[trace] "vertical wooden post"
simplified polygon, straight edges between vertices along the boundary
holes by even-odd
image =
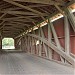
[[[15,48],[17,50],[18,50],[18,46],[17,41],[18,43],[18,38],[16,38],[15,40],[14,38]]]
[[[2,48],[2,36],[0,31],[0,51]]]
[[[43,46],[45,50],[46,56],[47,58],[48,56],[48,52],[47,47],[43,42]],[[40,27],[40,31],[42,39],[43,38],[45,38],[42,27]]]
[[[30,38],[32,37],[29,37],[29,53],[31,53],[30,48]]]
[[[31,37],[31,54],[33,54],[33,37]]]
[[[28,45],[27,43],[28,50],[28,54],[29,52],[29,35],[28,37],[28,41],[27,39]]]
[[[25,36],[26,44],[26,48],[28,54],[28,36]]]
[[[51,44],[51,39],[52,37],[50,24],[50,20],[48,18],[48,40]],[[52,59],[52,51],[48,46],[48,58],[51,59]]]
[[[42,46],[41,45],[41,41],[39,39],[39,56],[41,56],[41,50]],[[39,35],[37,36],[41,36],[40,33],[40,26],[38,29],[38,33]]]
[[[75,33],[75,17],[73,13],[72,13],[70,8],[66,8],[65,10],[65,14],[66,14],[71,25]]]
[[[22,50],[25,51],[25,46],[26,48],[25,44],[26,46],[25,42],[26,42],[24,37],[22,37],[21,41],[22,39],[21,47],[22,45]]]
[[[27,47],[26,38],[26,34],[24,37],[24,51],[27,52]]]
[[[30,37],[30,54],[32,51],[32,37]]]
[[[2,48],[2,39],[0,35],[0,51]]]
[[[70,52],[70,34],[69,25],[68,21],[67,16],[64,16],[64,23],[65,35],[65,51],[68,55]]]

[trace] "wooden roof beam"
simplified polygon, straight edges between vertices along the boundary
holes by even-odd
[[[44,14],[40,12],[31,8],[18,3],[13,1],[14,0],[2,0],[5,1],[14,5],[22,8],[33,12],[37,14],[42,16]]]
[[[3,29],[7,29],[11,31],[12,30],[16,30],[17,32],[17,30],[21,31],[25,31],[21,28],[19,29],[20,28],[12,27],[6,27]]]
[[[13,19],[11,20],[3,20],[8,22],[10,21],[15,22],[33,22],[31,20],[21,19]],[[36,20],[35,22],[37,22]]]
[[[32,7],[30,8],[38,7],[49,6],[49,5],[42,4],[38,4],[36,5],[27,5],[27,7]],[[19,10],[24,8],[17,7],[15,8],[11,7],[6,9],[1,9],[5,11],[10,10],[8,11],[12,10],[10,11],[15,10]]]
[[[8,11],[0,11],[0,13],[3,13],[14,14],[26,15],[38,15],[38,14],[30,12],[18,11],[10,11],[6,10]],[[49,16],[47,14],[43,13],[41,14],[44,16]]]
[[[26,24],[18,22],[11,21],[7,23],[13,23],[15,25],[16,24],[24,26]]]
[[[11,17],[11,18],[2,18],[2,20],[9,21],[14,19],[15,20],[15,19],[21,19],[26,17],[26,18],[30,18],[31,19],[31,17],[34,17],[34,16],[17,16],[17,17]],[[34,21],[36,21],[34,20]],[[35,16],[36,17],[36,16]]]
[[[19,28],[20,27],[21,28],[22,26],[24,30],[26,28],[24,27],[29,28],[30,25],[26,24],[22,24],[16,23],[13,24],[13,22],[9,23],[5,23],[5,25],[10,25],[14,26],[14,25]]]
[[[19,24],[20,25],[22,26],[20,27],[25,26],[29,27],[31,25],[26,24],[20,24],[15,23],[11,22],[9,23],[4,23],[7,25],[13,25],[14,26],[16,24],[17,27],[17,24],[19,28]]]
[[[45,4],[54,5],[52,4],[62,5],[62,3],[61,2],[57,2],[52,0],[10,0],[13,1],[25,2],[38,3]]]
[[[31,8],[18,3],[11,0],[3,0],[14,5],[22,8],[26,10],[32,11],[32,12],[37,14],[44,20],[46,19],[43,17],[43,13],[40,12]]]

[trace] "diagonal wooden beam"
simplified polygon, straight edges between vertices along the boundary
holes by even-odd
[[[54,24],[50,22],[50,26],[54,37],[54,39],[58,48],[61,50],[62,50],[62,48],[57,35],[56,31],[53,25]],[[60,56],[60,57],[62,61],[63,62],[64,62],[63,58]]]
[[[53,23],[50,23],[51,29],[55,40],[57,47],[61,49],[61,46],[59,41],[58,38],[57,34],[53,25]]]
[[[2,26],[0,27],[0,31],[5,25],[3,25],[2,24],[4,23],[6,21],[2,21],[0,24],[0,25],[2,25]],[[6,14],[5,12],[0,18],[0,21]]]
[[[62,15],[65,15],[63,10],[56,4],[54,4],[54,5]]]
[[[0,24],[1,25],[2,25],[0,28],[0,30],[6,25],[2,24],[6,21],[2,21]]]
[[[0,20],[7,14],[5,13],[3,14],[2,15],[1,17],[0,15]]]

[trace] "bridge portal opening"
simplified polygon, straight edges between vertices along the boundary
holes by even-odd
[[[2,49],[15,49],[14,43],[14,39],[12,38],[3,38],[2,41]]]

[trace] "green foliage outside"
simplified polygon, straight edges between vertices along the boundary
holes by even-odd
[[[2,41],[2,46],[14,46],[14,39],[12,38],[4,38]]]

